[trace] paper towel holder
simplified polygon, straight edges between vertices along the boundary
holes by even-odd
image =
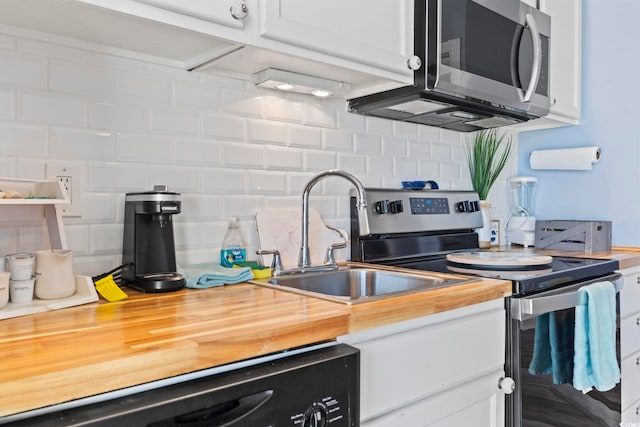
[[[531,169],[536,170],[592,170],[592,165],[600,160],[601,156],[601,149],[597,146],[590,146],[586,147],[579,147],[556,149],[533,150],[529,157],[529,161]]]

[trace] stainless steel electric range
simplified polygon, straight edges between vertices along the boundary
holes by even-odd
[[[505,300],[507,316],[506,358],[505,373],[515,381],[514,392],[506,396],[506,424],[511,427],[530,426],[562,426],[589,425],[618,426],[620,422],[620,383],[612,391],[583,394],[568,384],[555,384],[549,376],[531,375],[528,369],[532,358],[537,318],[552,311],[558,316],[572,316],[574,308],[580,303],[578,288],[599,281],[612,281],[619,291],[621,283],[617,260],[540,255],[528,250],[480,252],[477,235],[474,230],[482,225],[478,194],[469,191],[366,189],[368,207],[363,210],[357,210],[355,196],[351,198],[351,260],[430,271],[459,273],[512,280],[514,294]]]

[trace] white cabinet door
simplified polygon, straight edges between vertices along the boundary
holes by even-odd
[[[550,116],[556,116],[559,121],[565,121],[570,124],[577,124],[580,118],[581,108],[581,49],[582,27],[582,0],[540,0],[540,9],[551,17],[550,69],[550,91],[552,102]]]
[[[407,75],[411,74],[407,66],[407,60],[413,53],[413,1],[405,0],[261,0],[259,4],[260,10],[260,36],[310,50]]]
[[[164,9],[201,19],[220,24],[237,28],[242,28],[244,25],[244,19],[241,15],[236,14],[237,17],[232,16],[231,7],[240,8],[244,4],[246,7],[246,3],[241,0],[182,0],[178,1],[174,0],[136,0],[137,2],[152,5]],[[246,13],[248,14],[248,8]]]
[[[436,422],[446,425],[480,425],[484,426],[501,425],[503,421],[504,395],[498,388],[499,379],[503,374],[505,351],[505,320],[504,301],[500,299],[409,321],[339,338],[339,340],[359,348],[361,352],[361,421],[370,427],[408,425],[415,426],[426,425]],[[479,424],[478,416],[484,419]],[[446,424],[448,419],[454,424]]]
[[[551,102],[550,113],[545,117],[513,126],[517,130],[522,131],[542,129],[570,125],[575,125],[579,123],[581,112],[581,65],[582,13],[582,0],[529,0],[525,0],[527,4],[535,7],[538,2],[540,10],[551,17],[551,34],[549,58],[550,66],[549,86]]]

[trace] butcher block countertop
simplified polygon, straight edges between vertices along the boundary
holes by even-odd
[[[338,336],[470,305],[510,295],[511,282],[493,279],[478,279],[468,283],[360,304],[348,305],[262,287],[246,283],[202,290],[187,289],[163,294],[142,294],[128,289],[129,300],[111,303],[105,301],[54,311],[7,319],[0,321],[0,359],[4,363],[0,372],[0,417],[161,379],[231,363],[301,346],[334,340]],[[640,250],[633,248],[615,248],[613,252],[582,255],[594,258],[613,257],[619,259],[622,268],[640,266]],[[568,257],[579,254],[562,252]]]
[[[468,283],[360,304],[348,305],[266,288],[247,283],[200,290],[187,289],[164,294],[142,294],[128,289],[129,300],[110,303],[105,301],[54,311],[0,320],[0,360],[4,361],[0,374],[0,417],[182,374],[222,365],[301,346],[333,340],[338,336],[507,296],[511,293],[511,282],[491,279],[479,279]]]

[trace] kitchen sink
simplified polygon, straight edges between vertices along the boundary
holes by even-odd
[[[447,287],[471,281],[471,279],[460,276],[447,275],[442,277],[421,273],[412,273],[405,271],[390,271],[371,268],[358,268],[348,267],[336,270],[319,272],[311,272],[280,276],[268,279],[253,280],[252,283],[277,289],[350,304],[369,301],[433,289]]]

